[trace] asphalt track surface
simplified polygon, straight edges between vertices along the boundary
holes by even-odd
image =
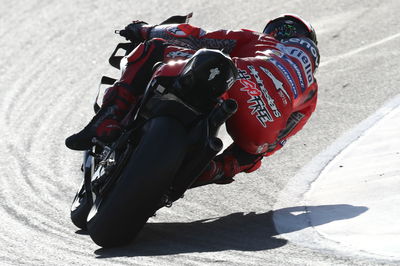
[[[26,0],[16,1],[0,0],[0,172],[0,265],[268,265],[383,265],[400,263],[394,261],[313,248],[284,238],[275,230],[272,215],[278,196],[292,178],[315,156],[323,151],[338,138],[376,111],[387,101],[400,93],[399,63],[400,31],[400,1],[386,1],[265,1],[45,1]],[[66,150],[63,139],[86,124],[92,114],[91,104],[96,94],[96,87],[102,74],[119,75],[106,62],[119,38],[112,33],[136,18],[156,24],[171,15],[194,11],[192,23],[207,29],[232,28],[245,28],[261,30],[267,20],[284,12],[298,13],[312,22],[317,31],[322,59],[317,77],[320,87],[317,111],[303,131],[289,141],[285,148],[271,158],[266,158],[261,169],[256,173],[238,176],[237,181],[227,186],[210,186],[192,190],[171,208],[161,210],[148,224],[135,242],[123,248],[101,249],[92,242],[89,237],[75,228],[69,220],[70,204],[81,178],[79,169],[82,154]],[[290,208],[302,208],[301,203]]]

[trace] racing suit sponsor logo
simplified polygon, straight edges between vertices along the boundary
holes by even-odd
[[[200,29],[200,33],[193,32],[189,29],[182,28],[181,30],[178,26],[171,26],[166,28],[159,26],[161,27],[156,27],[152,30],[150,32],[148,39],[157,38],[162,38],[166,40],[170,43],[174,45],[195,50],[203,48],[215,49],[222,50],[226,53],[230,53],[236,45],[236,40],[226,39],[218,39],[204,38],[208,33]],[[195,36],[190,35],[195,34]],[[187,32],[183,31],[186,30]]]
[[[168,42],[177,46],[188,48],[194,50],[198,50],[202,48],[214,49],[221,50],[228,54],[232,51],[236,44],[236,40],[229,40],[207,39],[197,39],[190,36],[186,38],[172,38],[169,36],[164,36],[164,38],[168,40]]]
[[[297,91],[295,83],[292,77],[289,72],[281,63],[276,60],[272,58],[269,58],[269,61],[273,63],[281,72],[284,75],[290,86],[290,88],[293,93],[294,98],[296,99],[298,96],[298,91]]]
[[[219,73],[220,75],[220,72],[218,68],[212,68],[214,69],[210,69],[210,74],[208,80],[209,81],[213,80]]]
[[[266,152],[268,149],[269,145],[270,144],[266,143],[265,144],[258,146],[256,152],[258,154]]]
[[[171,26],[173,27],[169,27],[166,29],[168,33],[174,36],[181,37],[185,36],[188,34],[179,28],[180,27],[175,26]]]
[[[253,75],[256,80],[257,84],[264,96],[267,100],[267,102],[275,117],[281,117],[281,114],[278,109],[273,98],[270,96],[268,91],[265,87],[263,81],[260,77],[258,72],[257,71],[254,66],[250,65],[248,67],[249,71],[250,69],[250,74]]]
[[[284,51],[287,54],[299,60],[301,63],[307,78],[307,83],[308,81],[307,87],[314,82],[312,64],[313,61],[315,64],[315,70],[318,66],[319,58],[319,54],[316,47],[310,40],[302,38],[290,38],[290,39],[282,41],[282,43],[287,44],[294,44],[299,45],[305,48],[305,49],[311,53],[307,53],[302,49],[295,47],[280,45],[279,49]],[[314,57],[311,60],[310,56]]]
[[[283,45],[279,43],[275,46],[281,51],[271,50],[256,53],[261,54],[267,56],[268,58],[276,56],[286,61],[293,68],[298,79],[300,84],[301,91],[304,92],[306,88],[302,73],[301,72],[299,66],[297,65],[286,55],[282,52],[287,52],[286,48],[287,47]]]
[[[279,143],[282,147],[283,146],[286,144],[287,140],[286,139],[284,140],[279,141]]]
[[[235,82],[236,81],[234,77],[230,77],[232,78],[229,78],[226,82],[228,86],[228,88],[231,88],[232,86]]]
[[[223,48],[224,53],[228,53],[228,54],[232,51],[236,44],[235,40],[224,39],[226,40],[220,39],[210,39],[204,38],[202,39],[192,39],[193,43],[197,45],[196,49],[205,48],[222,50]]]
[[[244,79],[249,80],[251,78],[250,75],[247,74],[246,70],[243,70],[238,68],[238,78],[239,80]]]
[[[319,58],[319,54],[317,50],[314,46],[310,40],[302,38],[291,38],[285,41],[281,41],[284,43],[286,42],[291,43],[297,43],[309,50],[314,58],[314,61],[316,65],[315,67],[317,68],[318,66]]]
[[[274,84],[275,88],[280,96],[285,106],[287,103],[286,97],[290,102],[291,100],[291,99],[289,95],[285,89],[282,82],[275,77],[269,70],[261,66],[260,65],[260,69],[271,79]]]
[[[298,48],[292,47],[287,47],[288,54],[293,57],[298,59],[300,61],[304,71],[306,75],[307,83],[307,88],[314,81],[313,77],[312,64],[310,59],[306,53],[302,50]]]
[[[246,102],[249,103],[249,109],[251,110],[251,114],[256,116],[257,119],[264,128],[268,127],[267,126],[267,122],[271,122],[274,121],[271,114],[267,108],[260,91],[257,88],[256,84],[250,80],[250,76],[243,70],[238,69],[238,70],[242,77],[247,77],[239,80],[243,87],[239,90],[246,92],[251,98]]]
[[[279,57],[283,57],[284,54],[282,54],[284,53],[276,50],[270,50],[269,53],[269,55],[275,55]]]
[[[295,73],[298,78],[302,92],[304,92],[306,88],[305,83],[303,79],[303,77],[299,68],[288,56],[284,55],[281,58],[288,62],[295,71]]]
[[[185,58],[189,58],[193,56],[193,54],[181,51],[173,51],[169,52],[166,56],[172,58],[181,57]]]

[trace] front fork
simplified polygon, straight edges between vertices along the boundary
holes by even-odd
[[[89,201],[92,201],[91,185],[93,173],[94,173],[95,161],[95,159],[91,151],[88,150],[84,152],[84,158],[82,167],[84,178],[84,186],[88,196]]]

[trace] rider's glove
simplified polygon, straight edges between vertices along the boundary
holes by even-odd
[[[243,172],[249,173],[254,171],[258,169],[261,165],[261,159],[263,158],[263,154],[252,154],[248,153],[242,149],[236,144],[232,143],[223,153],[215,157],[215,161],[221,163],[223,171],[225,177],[230,178],[234,177],[237,174]]]
[[[208,165],[201,175],[200,175],[191,187],[193,188],[194,187],[201,186],[214,183],[221,184],[228,184],[234,181],[234,179],[230,177],[225,176],[222,162],[218,161],[212,160]]]
[[[124,37],[128,40],[134,43],[138,43],[143,42],[146,38],[147,40],[148,32],[151,28],[152,27],[147,27],[144,25],[149,25],[145,22],[136,20],[138,21],[134,21],[128,25],[122,30],[118,33]]]

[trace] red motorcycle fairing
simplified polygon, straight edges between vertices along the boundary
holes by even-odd
[[[154,73],[152,77],[153,78],[161,76],[171,77],[175,76],[179,76],[187,62],[193,55],[196,51],[189,49],[185,49],[180,47],[172,46],[167,46],[164,52],[164,59],[160,65],[156,66],[157,68]]]
[[[170,77],[179,76],[187,62],[187,60],[175,60],[164,63],[163,63],[158,66],[153,75],[152,78],[161,77],[161,76],[166,77]]]

